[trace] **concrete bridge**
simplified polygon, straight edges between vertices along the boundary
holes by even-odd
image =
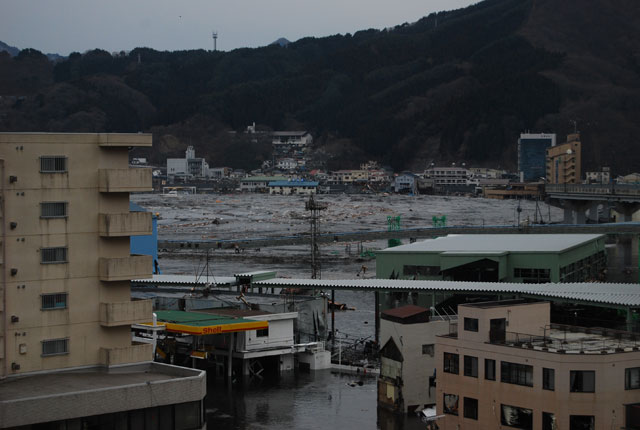
[[[640,235],[640,222],[627,222],[623,223],[589,224],[578,225],[570,224],[525,225],[517,226],[473,226],[425,227],[407,228],[394,231],[376,230],[345,232],[331,232],[320,234],[317,241],[321,243],[340,242],[351,242],[397,238],[408,238],[412,239],[425,238],[431,238],[453,234],[557,234],[578,233],[620,235]],[[158,240],[158,247],[160,251],[199,249],[225,249],[237,247],[244,248],[255,248],[273,246],[296,245],[310,245],[310,234],[283,236],[244,238],[237,238],[221,240],[199,240],[195,239],[175,240]]]
[[[632,221],[632,215],[640,209],[640,185],[626,184],[547,184],[545,188],[546,200],[550,205],[564,209],[564,224],[583,224],[589,220],[597,222],[599,210],[608,216],[610,209],[615,209],[621,216],[620,221],[627,222]]]

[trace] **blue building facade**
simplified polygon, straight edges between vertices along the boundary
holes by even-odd
[[[130,250],[131,254],[142,255],[151,255],[153,259],[153,273],[158,274],[160,273],[158,261],[158,241],[157,218],[157,214],[152,214],[152,235],[134,236],[130,236]],[[130,201],[130,212],[147,212],[147,210],[140,206]]]
[[[524,182],[529,181],[538,181],[546,175],[546,149],[556,145],[556,134],[538,134],[522,133],[518,141],[518,171],[520,176],[520,180]]]

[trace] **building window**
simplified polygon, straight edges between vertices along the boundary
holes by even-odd
[[[595,371],[570,371],[570,392],[576,392],[591,393],[595,392]]]
[[[542,430],[558,430],[557,428],[557,424],[555,416],[553,413],[543,412],[542,415]]]
[[[459,372],[459,355],[457,354],[444,352],[444,362],[443,371],[447,373],[458,374]]]
[[[41,248],[41,263],[44,264],[67,263],[67,247],[54,247],[50,248]]]
[[[454,394],[446,394],[446,392],[443,396],[443,411],[445,414],[458,415],[458,408],[459,396]]]
[[[67,156],[41,156],[40,159],[40,172],[44,173],[48,173],[67,172]]]
[[[268,337],[269,335],[269,329],[267,328],[265,329],[257,330],[256,333],[256,337]]]
[[[69,350],[68,351],[69,338],[64,338],[62,339],[56,339],[46,340],[42,341],[42,356],[48,356],[68,354]]]
[[[424,355],[428,355],[432,357],[434,356],[434,344],[426,344],[422,345],[422,354]]]
[[[67,217],[67,202],[43,202],[40,204],[41,210],[40,218],[63,218]]]
[[[477,420],[478,418],[478,400],[476,399],[464,397],[463,400],[463,414],[465,418]]]
[[[467,376],[474,377],[478,377],[478,357],[468,356],[464,355],[464,375]]]
[[[59,309],[63,309],[67,308],[67,297],[68,297],[67,293],[56,293],[52,294],[45,294],[41,295],[41,310]]]
[[[594,416],[572,415],[570,417],[570,425],[569,430],[595,430],[595,420]]]
[[[533,366],[501,361],[501,382],[532,387],[533,385]]]
[[[640,429],[640,403],[633,404],[629,404],[625,405],[625,418],[626,416],[625,425],[624,429],[635,430]]]
[[[533,417],[533,413],[532,409],[521,408],[519,407],[501,404],[501,424],[519,429],[528,430],[532,430]]]
[[[627,390],[636,389],[640,389],[640,366],[635,368],[629,368],[625,369],[625,389]]]
[[[474,318],[469,318],[465,317],[464,320],[464,330],[467,331],[478,332],[478,319]]]
[[[495,364],[495,360],[491,359],[486,359],[484,360],[485,368],[485,379],[495,381],[496,379],[496,373],[495,368],[496,368]]]
[[[542,382],[543,389],[548,390],[554,391],[555,389],[555,370],[553,369],[547,368],[543,368],[543,384]]]

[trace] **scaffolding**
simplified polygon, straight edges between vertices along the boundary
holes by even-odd
[[[318,244],[319,226],[319,211],[327,209],[327,204],[314,201],[313,194],[305,204],[305,209],[311,213],[310,220],[311,257],[311,279],[321,279],[321,267]]]

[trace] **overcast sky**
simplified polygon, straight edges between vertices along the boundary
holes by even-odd
[[[84,0],[0,0],[0,41],[22,49],[30,47],[44,52],[66,55],[74,51],[83,52],[90,49],[99,48],[112,52],[140,47],[149,47],[159,50],[213,49],[212,30],[218,30],[218,50],[264,46],[281,37],[294,41],[305,36],[320,37],[340,33],[350,33],[369,28],[383,28],[414,21],[432,12],[456,9],[477,2],[468,0],[401,0],[397,1],[367,0]]]

